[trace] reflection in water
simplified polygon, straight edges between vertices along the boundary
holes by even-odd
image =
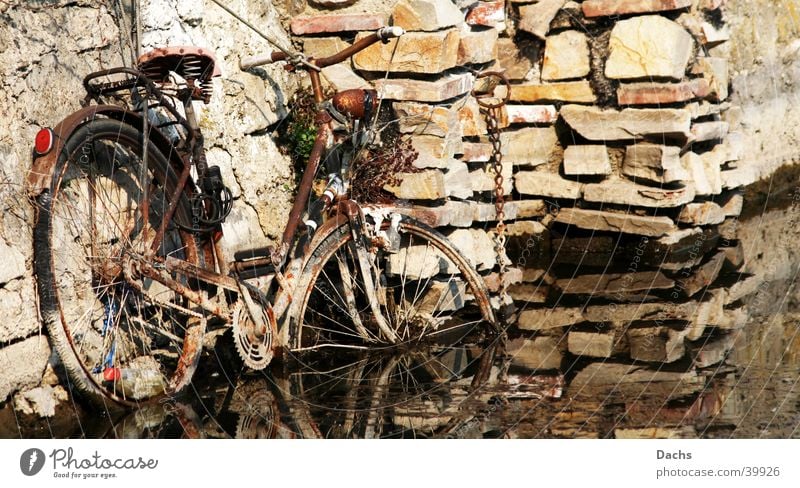
[[[476,348],[412,351],[391,355],[369,355],[321,359],[311,362],[293,361],[281,371],[222,380],[226,375],[219,374],[190,399],[146,407],[119,418],[103,419],[82,434],[90,437],[289,438],[522,438],[583,437],[590,438],[797,437],[800,420],[798,387],[800,346],[795,319],[787,319],[781,323],[752,324],[744,330],[724,361],[700,368],[690,362],[658,366],[600,361],[576,366],[575,371],[535,374],[510,368],[510,359],[496,351]]]
[[[184,398],[119,414],[84,410],[76,399],[60,404],[53,419],[29,421],[7,408],[0,409],[0,437],[211,438],[607,438],[615,437],[800,438],[800,317],[773,315],[771,320],[755,318],[715,357],[690,356],[668,365],[624,362],[620,359],[576,361],[566,371],[532,372],[516,369],[501,350],[473,348],[406,351],[402,354],[299,358],[267,373],[243,374],[239,368],[223,367],[198,372],[193,388]]]

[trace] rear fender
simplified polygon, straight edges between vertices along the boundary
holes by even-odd
[[[28,173],[26,180],[26,190],[29,196],[35,198],[43,192],[51,189],[54,169],[67,141],[73,133],[86,123],[98,117],[105,117],[115,119],[132,126],[141,131],[143,127],[143,120],[140,115],[113,105],[95,105],[73,112],[53,128],[54,138],[53,148],[46,154],[34,157],[32,166]],[[180,173],[184,166],[184,162],[169,139],[158,130],[150,130],[150,140],[164,155],[168,157],[176,172]]]

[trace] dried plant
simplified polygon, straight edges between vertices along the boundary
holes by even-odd
[[[389,203],[395,200],[394,196],[383,188],[387,185],[395,186],[400,184],[403,173],[415,173],[421,171],[413,165],[418,156],[409,139],[404,139],[396,134],[380,145],[375,145],[362,152],[352,163],[350,179],[351,183],[350,197],[361,203]]]

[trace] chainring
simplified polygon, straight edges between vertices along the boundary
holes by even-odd
[[[256,370],[262,370],[270,363],[273,357],[273,334],[267,317],[263,310],[258,308],[252,312],[262,315],[254,318],[251,313],[252,308],[240,302],[234,309],[232,329],[235,346],[240,358],[247,367]],[[263,327],[266,331],[261,342],[254,339],[257,335],[254,331],[258,324],[267,324]]]

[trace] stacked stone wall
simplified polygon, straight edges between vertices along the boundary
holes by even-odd
[[[501,113],[508,246],[507,255],[512,267],[506,278],[518,312],[510,348],[517,364],[533,369],[557,369],[576,357],[625,357],[657,363],[709,356],[705,351],[730,343],[729,332],[742,326],[746,313],[739,288],[724,289],[725,280],[740,273],[744,259],[734,231],[742,206],[741,187],[752,181],[752,168],[743,163],[738,111],[729,101],[728,61],[724,47],[729,39],[724,2],[707,0],[466,1],[404,0],[389,3],[351,2],[321,5],[312,2],[290,21],[290,32],[308,54],[325,57],[382,25],[399,25],[409,32],[400,39],[371,47],[348,61],[322,72],[336,90],[374,85],[390,104],[401,129],[420,154],[416,164],[420,171],[406,175],[400,186],[387,187],[400,201],[424,210],[495,286],[493,175],[488,164],[492,150],[483,116],[472,93],[479,71],[503,70],[511,82],[510,100]]]

